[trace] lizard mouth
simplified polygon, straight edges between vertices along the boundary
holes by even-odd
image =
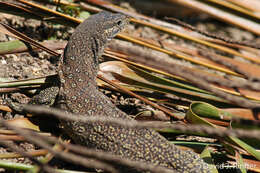
[[[118,27],[117,27],[113,29],[112,33],[112,37],[115,37],[122,29]]]
[[[118,27],[116,28],[110,28],[112,29],[108,32],[110,33],[108,37],[107,38],[108,41],[110,41],[122,30]]]

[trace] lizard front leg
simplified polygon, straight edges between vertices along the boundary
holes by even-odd
[[[32,104],[41,105],[51,106],[54,105],[55,101],[59,91],[59,84],[58,82],[54,82],[50,85],[52,86],[44,87],[39,92],[39,93],[32,97],[28,104]],[[15,111],[15,112],[20,113],[25,113],[22,111],[22,107],[20,103],[14,102],[10,99],[6,99],[6,101],[9,107]],[[56,80],[58,80],[57,78]]]

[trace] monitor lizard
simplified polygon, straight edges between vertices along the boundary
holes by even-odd
[[[91,16],[78,26],[70,38],[65,48],[58,67],[58,80],[57,85],[42,91],[32,99],[31,104],[53,104],[56,98],[55,105],[64,110],[72,113],[90,116],[101,115],[116,118],[122,118],[128,121],[136,121],[120,110],[102,93],[98,89],[96,81],[99,63],[98,59],[102,54],[107,42],[110,40],[127,25],[129,21],[129,17],[119,13],[115,14],[104,11]],[[83,123],[60,120],[63,126],[63,130],[72,138],[74,142],[88,147],[109,152],[135,161],[143,161],[175,170],[177,172],[210,172],[206,163],[195,153],[191,151],[184,151],[177,148],[174,144],[170,144],[167,140],[154,130],[144,128],[142,129],[137,129],[115,126],[103,123]],[[128,172],[139,172],[136,170],[128,170]],[[126,172],[122,168],[122,172]]]

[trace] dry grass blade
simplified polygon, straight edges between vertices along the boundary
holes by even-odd
[[[13,40],[15,41],[1,42],[0,45],[0,55],[12,54],[26,52],[30,51],[30,50],[22,41],[18,40]],[[49,41],[40,42],[40,45],[46,47],[47,49],[54,50],[63,50],[65,47],[67,43],[66,41],[59,41],[47,40]],[[32,50],[38,51],[40,49],[33,46],[32,45]],[[44,49],[42,48],[41,48],[42,50]]]
[[[82,21],[73,17],[66,15],[65,15],[62,13],[57,12],[53,10],[51,10],[40,5],[38,5],[34,3],[29,2],[24,0],[17,0],[17,1],[30,6],[44,11],[50,13],[54,14],[56,16],[64,18],[68,20],[70,20],[74,22],[79,24],[79,23],[83,22]]]
[[[179,117],[174,114],[169,110],[163,107],[159,106],[159,105],[152,102],[136,94],[131,91],[126,89],[127,88],[121,87],[122,86],[115,84],[117,83],[114,83],[100,75],[98,75],[99,79],[100,79],[119,89],[120,90],[121,90],[126,93],[135,97],[152,106],[155,108],[156,108],[164,112],[178,120],[179,120],[183,119]]]
[[[20,15],[30,18],[28,17],[33,17],[37,19],[41,19],[41,16],[36,13],[36,12],[29,9],[20,5],[15,4],[6,2],[0,2],[0,11],[6,12],[16,15]]]
[[[72,114],[68,113],[63,113],[65,112],[54,108],[49,108],[41,106],[28,105],[24,105],[26,106],[23,106],[24,111],[26,111],[30,113],[36,114],[40,116],[52,115],[60,119],[63,119],[69,121],[75,121],[85,123],[96,123],[100,122],[110,124],[116,125],[124,127],[135,128],[169,128],[183,131],[184,132],[193,132],[204,133],[210,135],[216,135],[222,137],[228,136],[247,137],[258,139],[260,139],[260,131],[258,130],[245,130],[235,129],[213,128],[209,126],[203,125],[192,125],[174,124],[158,122],[154,122],[150,123],[148,122],[126,121],[123,119],[113,118],[100,115],[101,116],[96,116],[92,117],[81,115],[73,116]],[[236,119],[237,122],[241,119]]]
[[[44,149],[40,149],[38,150],[37,150],[26,152],[27,154],[32,156],[34,157],[41,156],[45,156],[48,152],[48,151]],[[2,153],[4,154],[0,154],[0,159],[6,159],[15,158],[19,158],[24,157],[24,155],[15,153]],[[1,141],[3,141],[7,140],[5,139],[3,140]]]
[[[55,56],[59,56],[59,54],[54,51],[51,50],[45,47],[39,43],[35,41],[27,36],[17,31],[11,27],[3,23],[0,23],[0,32],[4,33],[17,38],[21,40],[25,41],[33,45],[38,48],[42,49],[51,54]]]
[[[203,35],[211,38],[220,40],[230,44],[236,44],[250,47],[260,49],[260,45],[258,45],[254,43],[245,42],[241,41],[237,41],[226,38],[221,36],[215,35],[206,31],[204,31],[200,29],[194,27],[175,18],[167,17],[165,17],[165,19],[173,21],[184,27],[196,32],[197,32]]]
[[[252,0],[248,1],[242,0],[225,0],[228,1],[232,3],[242,7],[243,8],[253,11],[256,13],[260,11],[259,2],[258,0]]]
[[[20,136],[12,135],[0,135],[0,140],[6,140],[19,141],[24,141],[24,138]]]
[[[0,84],[0,88],[7,88],[20,87],[37,86],[45,83],[47,79],[47,78],[52,79],[56,78],[56,74],[52,74],[54,75],[50,75],[45,77],[40,77],[29,79],[18,80],[14,81],[2,82]]]
[[[260,16],[259,16],[254,13],[253,12],[253,11],[247,9],[247,8],[248,7],[244,8],[241,6],[237,5],[234,3],[229,3],[231,2],[220,0],[222,1],[216,0],[207,0],[207,1],[223,6],[230,9],[234,10],[243,14],[247,15],[256,19],[260,19]],[[255,4],[258,5],[260,4]]]
[[[254,64],[246,62],[242,62],[237,60],[228,58],[217,54],[212,52],[212,53],[202,49],[202,50],[197,51],[200,52],[198,53],[209,59],[221,65],[225,65],[224,66],[237,72],[245,76],[243,77],[249,81],[256,81],[254,82],[260,81],[260,72],[259,65]]]
[[[101,9],[94,6],[90,6],[92,5],[82,3],[78,4],[70,2],[63,0],[53,0],[49,3],[52,3],[58,6],[61,5],[67,6],[78,7],[84,10],[91,12],[96,13],[101,11]]]
[[[249,20],[245,18],[239,16],[228,12],[219,8],[217,8],[213,6],[211,6],[206,3],[196,0],[189,0],[185,1],[181,0],[170,0],[170,2],[174,3],[178,3],[184,5],[184,6],[188,6],[198,10],[206,13],[222,20],[232,24],[243,28],[258,35],[260,35],[260,27],[259,23],[252,21],[254,20]]]

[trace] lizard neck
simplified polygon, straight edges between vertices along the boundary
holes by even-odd
[[[103,53],[104,48],[107,42],[112,39],[115,35],[123,29],[126,24],[128,24],[129,19],[127,16],[120,14],[115,14],[107,12],[102,12],[91,16],[77,27],[71,37],[64,51],[63,56],[60,62],[58,72],[62,87],[65,87],[69,85],[73,85],[85,87],[90,83],[96,87],[96,80],[98,69],[98,59]]]
[[[98,71],[98,59],[102,54],[107,41],[108,40],[103,38],[96,35],[91,34],[87,33],[77,32],[77,34],[71,36],[70,40],[67,45],[64,51],[63,57],[60,62],[59,69],[59,74],[61,81],[65,85],[73,85],[82,88],[82,87],[86,88],[90,83],[96,85],[96,79]],[[68,87],[71,88],[76,88],[74,87]]]

